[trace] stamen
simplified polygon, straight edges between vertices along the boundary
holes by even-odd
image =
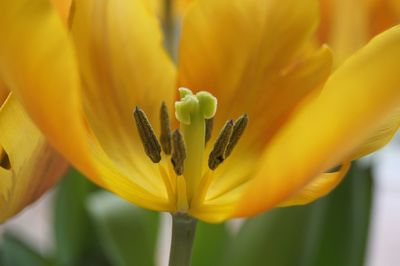
[[[134,112],[134,116],[137,128],[143,145],[145,150],[145,152],[152,161],[152,162],[156,163],[160,162],[161,158],[161,147],[159,143],[152,127],[145,113],[138,107],[136,107]]]
[[[325,171],[324,173],[333,173],[337,172],[341,169],[343,165],[340,164],[340,165],[335,166]]]
[[[247,114],[244,114],[235,121],[230,139],[225,152],[225,158],[227,158],[229,156],[241,137],[248,123],[248,118]]]
[[[205,144],[207,144],[207,142],[211,139],[212,131],[214,123],[214,118],[210,118],[212,119],[205,119],[205,124],[206,128],[205,135]]]
[[[160,140],[162,148],[165,154],[169,155],[170,153],[171,155],[171,133],[169,120],[168,109],[164,101],[162,103],[160,111],[160,121],[161,129]]]
[[[178,128],[172,135],[172,142],[173,150],[172,152],[171,161],[174,167],[175,173],[179,176],[183,174],[184,166],[184,161],[186,158],[186,150],[184,141],[181,133]]]
[[[2,167],[4,169],[9,170],[11,169],[11,165],[8,154],[7,154],[5,150],[0,146],[0,167]]]
[[[234,125],[233,120],[229,120],[224,126],[219,135],[209,156],[208,165],[211,170],[214,170],[224,161],[225,157],[225,152],[228,144],[231,137],[232,131],[232,129]]]

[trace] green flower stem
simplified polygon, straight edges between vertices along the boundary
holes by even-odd
[[[191,217],[186,214],[178,213],[176,214],[172,214],[172,233],[170,255],[169,266],[191,266],[192,249],[196,230],[197,220]]]

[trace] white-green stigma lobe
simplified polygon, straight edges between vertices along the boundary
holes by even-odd
[[[175,114],[178,121],[186,125],[190,125],[192,121],[192,116],[198,116],[204,119],[209,119],[213,118],[216,112],[217,106],[217,99],[211,93],[204,91],[199,92],[194,95],[190,89],[184,88],[179,88],[180,95],[181,97],[180,101],[175,102]]]
[[[217,98],[208,92],[202,91],[194,95],[191,90],[184,88],[179,89],[181,99],[175,103],[175,114],[177,119],[180,123],[180,126],[186,148],[186,154],[187,156],[184,162],[184,167],[183,174],[188,185],[188,198],[191,199],[201,179],[203,170],[203,159],[204,157],[206,129],[205,123],[206,119],[211,119],[215,115],[217,107]]]

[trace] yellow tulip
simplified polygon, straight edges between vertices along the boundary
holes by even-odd
[[[17,214],[27,206],[36,200],[55,184],[66,171],[69,163],[52,148],[31,120],[21,105],[10,92],[5,84],[0,79],[0,224]],[[68,12],[64,7],[64,13],[60,8],[60,14],[63,13],[66,19]]]
[[[321,21],[318,32],[319,40],[323,43],[328,43],[332,48],[335,54],[335,59],[338,64],[364,45],[374,36],[395,25],[400,22],[400,2],[396,0],[354,0],[350,1],[344,0],[320,0],[321,17]]]
[[[67,164],[65,160],[52,149],[43,136],[29,118],[19,103],[12,94],[10,95],[4,84],[0,83],[0,97],[1,101],[0,114],[0,223],[16,214],[29,204],[37,199],[57,182],[67,168]]]
[[[185,13],[180,43],[177,68],[162,47],[163,36],[155,14],[142,0],[88,0],[76,1],[70,22],[71,30],[66,27],[53,7],[45,0],[1,1],[0,10],[7,10],[0,18],[0,75],[50,142],[76,167],[97,184],[140,206],[158,211],[183,212],[208,222],[218,222],[229,218],[254,215],[274,207],[308,203],[326,194],[338,184],[348,169],[351,160],[382,146],[391,136],[385,128],[398,128],[398,120],[393,112],[400,101],[400,27],[395,27],[377,37],[331,74],[332,59],[330,49],[325,46],[310,50],[318,20],[318,3],[313,0],[298,1],[214,0],[195,1]],[[160,105],[166,103],[171,118],[175,106],[184,142],[174,134],[174,152],[186,151],[187,158],[182,165],[177,154],[172,165],[170,154],[160,153],[157,140],[149,140],[151,131],[143,117],[145,113],[156,134],[160,133]],[[222,153],[213,158],[226,160],[212,171],[206,164],[220,129],[231,119],[236,119],[246,113],[250,121],[230,156],[226,157],[226,142],[231,143],[231,133],[221,141]],[[214,95],[217,101],[213,136],[204,149],[205,119],[215,114]],[[178,96],[178,87],[207,92],[193,94],[187,89],[181,89],[181,100]],[[139,133],[146,140],[146,153]],[[228,132],[232,132],[232,122],[228,122]],[[342,166],[336,171],[327,171],[338,165]]]

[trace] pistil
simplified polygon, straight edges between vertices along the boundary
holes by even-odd
[[[159,169],[167,188],[168,196],[171,202],[176,202],[176,213],[190,213],[191,204],[201,204],[213,177],[213,173],[229,156],[241,137],[248,123],[248,118],[245,113],[235,121],[228,120],[216,139],[208,158],[208,170],[204,169],[205,149],[206,144],[211,138],[211,133],[213,125],[213,120],[217,107],[217,99],[208,92],[202,91],[194,94],[188,88],[179,88],[181,99],[175,103],[175,115],[180,124],[180,128],[171,133],[167,107],[165,103],[161,103],[160,116],[160,135],[159,142],[145,113],[137,106],[134,111],[134,116],[139,135],[146,154],[156,164],[160,163],[162,158],[169,158],[173,167],[174,174],[170,172],[170,179],[167,172],[160,164]],[[160,156],[162,151],[164,155]]]
[[[175,105],[176,118],[180,121],[180,126],[184,139],[187,156],[184,165],[183,175],[187,184],[187,190],[189,203],[192,198],[201,180],[203,171],[203,164],[205,145],[205,139],[206,129],[205,120],[210,119],[215,115],[217,104],[217,100],[214,96],[207,92],[200,92],[195,95],[188,89],[184,88],[179,88],[181,100],[176,102]]]

